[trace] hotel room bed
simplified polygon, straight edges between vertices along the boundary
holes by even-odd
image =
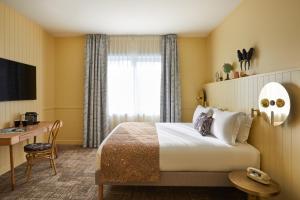
[[[227,178],[228,171],[244,169],[250,166],[260,168],[260,153],[256,148],[246,143],[238,143],[234,146],[223,143],[222,141],[212,136],[202,136],[198,131],[194,129],[192,123],[155,123],[159,145],[159,160],[160,180],[157,182],[151,182],[147,183],[143,182],[134,182],[126,183],[103,181],[101,177],[101,155],[103,146],[116,129],[117,126],[100,146],[97,152],[96,165],[96,174],[95,178],[96,182],[99,186],[100,191],[104,184],[121,185],[147,185],[170,186],[231,186]]]

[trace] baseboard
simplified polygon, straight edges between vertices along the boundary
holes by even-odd
[[[56,140],[56,144],[60,144],[73,145],[83,145],[83,141],[81,140]]]

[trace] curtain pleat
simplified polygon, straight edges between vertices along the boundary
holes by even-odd
[[[177,39],[176,35],[154,36],[141,36],[137,37],[133,36],[108,36],[100,34],[87,35],[86,46],[86,61],[84,111],[84,147],[98,147],[108,133],[109,129],[121,122],[126,121],[157,121],[157,116],[163,122],[179,122],[181,115],[181,102],[178,61],[177,52]],[[125,106],[121,106],[116,113],[113,112],[109,113],[108,98],[108,62],[113,63],[111,67],[116,67],[115,73],[124,70],[124,74],[116,77],[123,79],[120,85],[113,85],[118,89],[114,99],[119,103],[129,102]],[[155,82],[158,86],[158,93],[160,88],[160,101],[157,106],[152,103],[156,101],[155,93],[150,93],[156,90]],[[127,84],[132,88],[128,91],[134,95],[133,99],[127,94],[122,90],[123,85]],[[151,78],[150,84],[144,81],[150,77],[151,73],[156,75]],[[130,78],[126,77],[126,73],[130,73],[131,69],[134,75]],[[150,104],[155,107],[161,107],[157,114]],[[144,69],[151,69],[147,75],[142,69]],[[117,81],[116,78],[109,82],[113,83]],[[123,108],[131,110],[122,112]],[[138,90],[141,95],[135,95]],[[157,67],[159,73],[155,72]],[[145,107],[143,102],[147,102]],[[111,100],[113,99],[113,95],[111,95]],[[142,84],[144,88],[140,88]],[[131,104],[133,107],[129,108]]]
[[[85,85],[84,108],[84,141],[83,146],[86,147],[97,148],[104,139],[108,132],[108,127],[107,106],[107,56],[108,40],[106,35],[98,34],[92,35],[87,35],[86,44],[86,54],[85,77]]]
[[[179,66],[178,62],[177,41],[177,36],[173,34],[167,35],[162,36],[161,46],[162,62],[161,80],[161,84],[160,119],[161,122],[181,122],[181,98],[180,87]]]

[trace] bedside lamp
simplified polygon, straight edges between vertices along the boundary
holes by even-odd
[[[290,98],[288,93],[286,89],[279,83],[275,82],[271,82],[267,84],[262,88],[262,89],[259,96],[259,109],[261,113],[265,113],[268,118],[269,122],[274,126],[278,126],[284,123],[288,117],[288,116],[290,112]]]

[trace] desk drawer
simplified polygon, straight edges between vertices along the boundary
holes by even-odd
[[[19,138],[20,141],[24,141],[28,139],[33,138],[35,136],[41,135],[46,133],[48,132],[48,128],[39,128],[38,130],[34,130],[24,134],[20,135]]]

